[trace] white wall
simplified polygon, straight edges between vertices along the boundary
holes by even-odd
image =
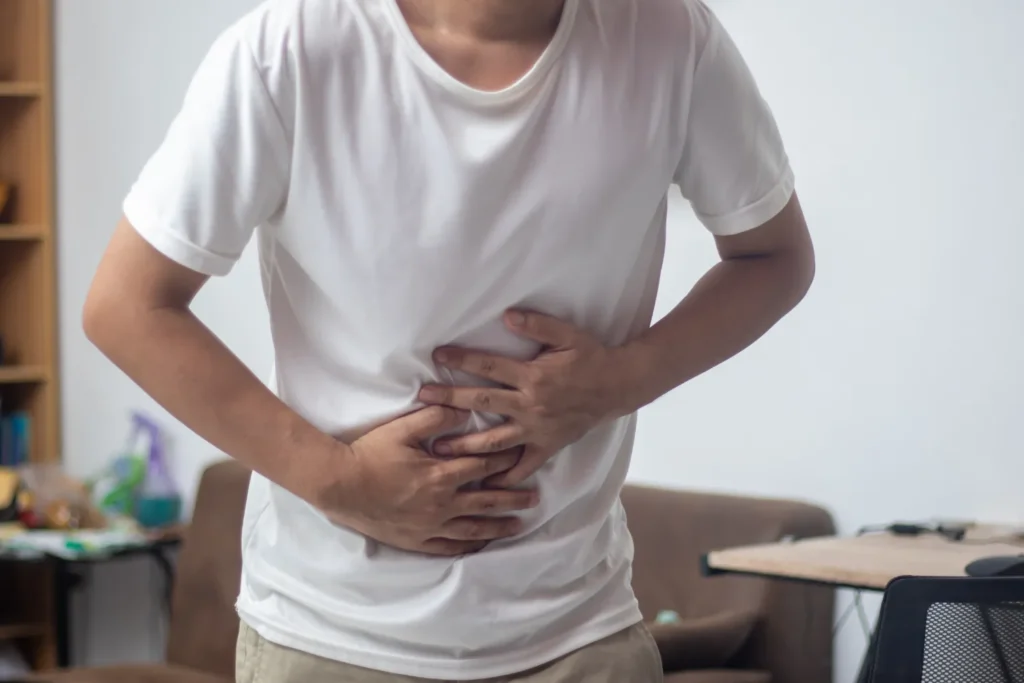
[[[1024,178],[1024,52],[1014,28],[1024,25],[1024,5],[1016,0],[950,1],[721,0],[713,4],[750,60],[786,136],[818,247],[820,272],[813,292],[797,312],[751,351],[643,411],[633,479],[672,485],[806,498],[829,505],[846,531],[871,522],[939,515],[1018,521],[1024,517],[1024,460],[1015,420],[1022,404],[1013,390],[1024,386],[1024,279],[1017,258],[1024,250],[1024,223],[1018,203]],[[100,466],[122,442],[127,410],[152,404],[90,348],[79,331],[78,316],[86,286],[118,213],[119,200],[172,117],[189,76],[216,32],[254,0],[88,0],[58,0],[59,153],[65,452],[71,470],[84,474]],[[152,610],[138,608],[152,592],[146,572],[125,568],[98,572],[80,660],[94,662],[158,656],[160,636]],[[251,253],[232,277],[211,285],[198,302],[198,311],[255,370],[265,372],[271,349]],[[713,246],[679,202],[675,203],[660,310],[670,308],[713,261]],[[175,427],[175,474],[189,488],[214,450]],[[862,640],[855,625],[840,636],[838,681],[851,681]]]

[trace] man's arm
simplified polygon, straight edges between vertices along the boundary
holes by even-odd
[[[89,339],[111,360],[167,410],[216,447],[242,461],[246,465],[315,505],[324,492],[321,488],[344,455],[346,447],[314,427],[278,399],[188,308],[208,277],[176,263],[151,247],[125,219],[117,228],[95,276],[83,314],[84,329]]]
[[[721,258],[672,312],[641,336],[617,348],[607,348],[589,334],[566,323],[538,313],[517,311],[505,317],[510,330],[540,343],[546,349],[534,360],[525,362],[468,349],[448,348],[439,350],[434,359],[442,365],[488,379],[499,387],[453,387],[434,385],[424,387],[419,396],[424,403],[500,413],[510,420],[488,431],[436,442],[434,449],[443,454],[460,455],[498,451],[524,444],[526,452],[514,470],[490,480],[494,486],[515,486],[526,480],[554,455],[605,420],[629,414],[733,356],[757,340],[798,303],[806,293],[814,276],[814,253],[807,227],[795,194],[779,213],[757,228],[732,236],[716,236]]]
[[[715,237],[722,260],[703,277],[680,304],[643,335],[617,350],[612,368],[622,393],[616,412],[626,414],[633,412],[742,351],[763,335],[803,299],[814,279],[815,259],[812,243],[798,199],[795,194],[783,210],[761,227],[733,236]]]
[[[106,355],[170,413],[215,446],[324,512],[329,519],[391,546],[428,554],[450,556],[476,551],[491,541],[517,535],[522,522],[507,514],[536,506],[539,500],[533,491],[465,491],[465,485],[510,469],[520,460],[518,451],[446,462],[426,456],[419,444],[464,422],[465,414],[435,407],[417,411],[375,428],[349,445],[320,431],[277,398],[191,313],[189,305],[208,278],[167,258],[144,240],[126,220],[120,221],[90,289],[83,316],[86,334]]]

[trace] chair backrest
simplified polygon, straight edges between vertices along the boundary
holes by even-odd
[[[192,519],[178,559],[166,660],[170,663],[234,680],[234,656],[239,622],[234,607],[239,590],[241,573],[241,540],[242,520],[250,475],[250,471],[232,460],[210,465],[201,478]]]
[[[928,578],[908,577],[894,580],[886,590],[877,630],[871,681],[875,683],[1024,683],[1024,578]]]

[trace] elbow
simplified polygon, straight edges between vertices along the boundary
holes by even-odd
[[[806,252],[801,258],[801,264],[799,268],[800,295],[799,299],[802,300],[810,290],[814,282],[816,275],[816,259],[813,246],[808,245]]]
[[[105,354],[109,354],[109,344],[117,335],[117,312],[118,306],[115,298],[105,295],[94,283],[90,289],[81,313],[81,323],[84,334],[88,340]]]
[[[107,315],[105,308],[97,299],[92,289],[90,289],[81,313],[81,322],[83,331],[87,339],[93,344],[98,346],[101,338],[104,325],[104,320]]]
[[[816,274],[816,259],[813,246],[809,240],[805,246],[795,251],[792,255],[790,267],[792,286],[792,307],[798,305],[808,294],[814,282]]]

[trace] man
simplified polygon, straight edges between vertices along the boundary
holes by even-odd
[[[85,311],[85,330],[98,347],[184,424],[254,470],[244,523],[238,674],[241,683],[490,680],[560,683],[661,680],[660,662],[630,589],[631,542],[618,498],[629,463],[637,409],[746,348],[800,301],[813,278],[813,253],[778,130],[734,44],[699,0],[271,0],[224,33],[202,64],[173,127],[124,202],[125,213],[96,275]],[[256,232],[276,355],[270,391],[190,313],[189,304],[209,277],[226,274]],[[664,250],[667,190],[677,183],[715,239],[722,258],[670,315],[650,326]]]

